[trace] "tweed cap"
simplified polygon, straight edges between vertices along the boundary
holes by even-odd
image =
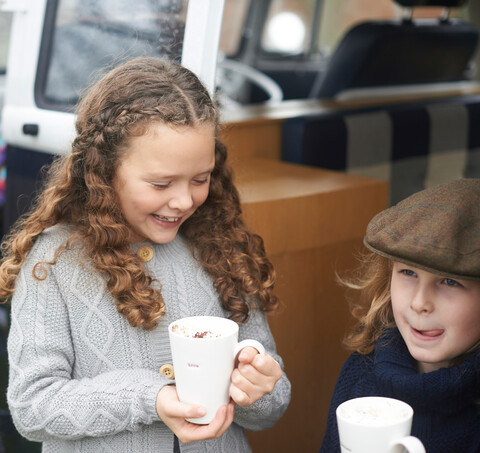
[[[418,192],[376,215],[369,223],[364,241],[366,247],[381,256],[447,277],[480,281],[480,179],[460,179]]]

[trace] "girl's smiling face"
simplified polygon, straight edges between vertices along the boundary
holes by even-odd
[[[395,321],[408,348],[410,353],[418,363],[420,372],[427,372],[450,366],[453,360],[466,352],[480,341],[480,282],[475,281],[447,278],[398,262],[394,262],[391,281],[391,295],[392,307]]]
[[[132,230],[132,243],[146,240],[156,243],[167,243],[174,239],[180,227],[207,198],[209,192],[210,176],[215,164],[215,138],[213,125],[203,125],[196,127],[173,128],[161,123],[156,123],[149,127],[145,135],[129,138],[125,154],[121,161],[114,180],[114,187],[118,196],[122,212]]]

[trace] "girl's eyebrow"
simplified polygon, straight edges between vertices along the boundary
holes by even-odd
[[[145,174],[145,178],[150,179],[165,179],[174,178],[179,175],[178,174],[170,173],[161,173],[157,171],[150,171]],[[213,166],[203,171],[201,171],[195,174],[195,176],[201,175],[208,174],[212,173],[214,166]]]
[[[170,175],[166,173],[160,173],[156,171],[150,171],[144,174],[146,179],[157,179],[170,178],[175,176],[174,174]]]

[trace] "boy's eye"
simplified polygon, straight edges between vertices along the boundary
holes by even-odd
[[[404,269],[400,272],[407,276],[416,276],[416,273],[413,271],[409,269]]]
[[[448,286],[460,286],[462,285],[458,282],[452,279],[448,278],[445,278],[447,279],[444,279],[444,283]]]

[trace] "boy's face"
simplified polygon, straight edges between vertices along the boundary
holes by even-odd
[[[394,318],[410,353],[418,363],[420,372],[427,372],[436,370],[443,367],[448,367],[454,359],[464,353],[473,346],[480,341],[480,282],[475,281],[447,278],[407,265],[394,261],[391,282],[391,296]]]
[[[215,138],[213,125],[206,125],[173,129],[163,124],[154,124],[148,129],[147,134],[129,139],[127,150],[118,168],[114,182],[114,187],[118,195],[122,212],[132,230],[131,240],[137,242],[146,240],[155,243],[167,243],[174,239],[180,227],[207,198],[209,192],[210,176],[215,164]]]

